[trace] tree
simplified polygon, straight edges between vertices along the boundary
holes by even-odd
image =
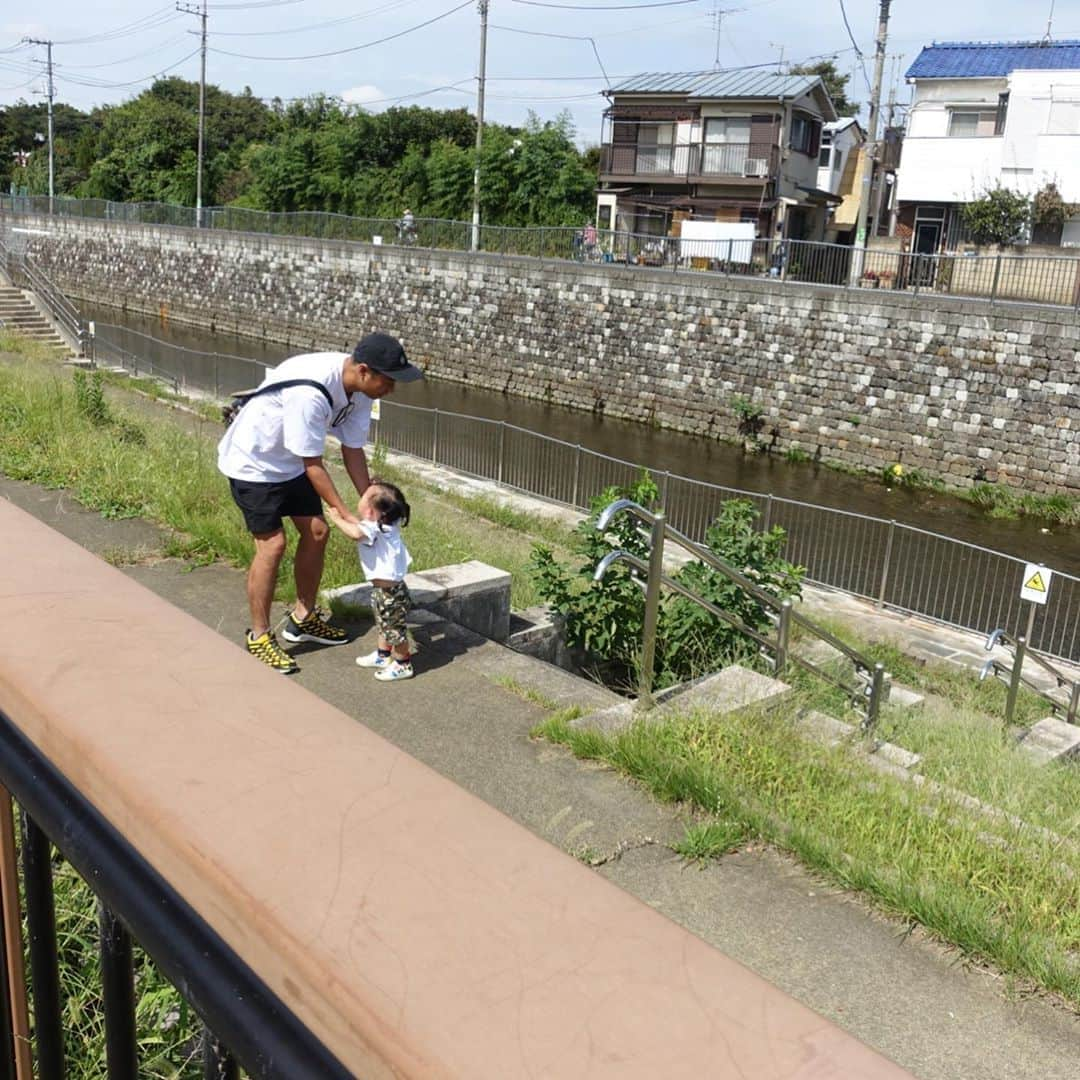
[[[962,212],[963,224],[971,240],[977,244],[990,244],[1005,245],[1018,242],[1025,234],[1031,219],[1031,203],[1029,197],[1000,186],[985,190],[983,194],[965,205]]]
[[[829,60],[810,65],[795,65],[788,70],[791,75],[818,75],[822,77],[826,89],[839,117],[847,117],[854,116],[859,112],[860,104],[852,101],[847,97],[847,86],[851,78],[850,74],[843,74],[838,71],[834,60]]]
[[[633,517],[621,514],[602,534],[595,527],[601,509],[617,498],[626,497],[650,509],[660,494],[647,473],[630,489],[610,488],[592,502],[590,517],[576,529],[573,565],[560,565],[546,546],[535,546],[530,567],[539,595],[563,617],[567,644],[583,652],[587,662],[608,684],[630,686],[636,681],[642,643],[644,604],[642,592],[626,563],[616,562],[598,583],[591,578],[598,561],[616,547],[648,561],[648,543]],[[681,595],[666,592],[660,602],[654,684],[660,688],[678,683],[757,653],[754,640]],[[799,596],[805,570],[782,558],[787,535],[779,526],[763,532],[757,526],[758,512],[749,500],[727,500],[707,532],[705,545],[716,555],[778,599]],[[771,627],[770,613],[751,595],[718,571],[699,561],[690,561],[674,576],[679,583],[762,635]]]
[[[1064,201],[1055,181],[1049,181],[1033,196],[1031,210],[1032,242],[1058,245],[1061,241],[1062,231],[1065,221],[1078,212],[1078,206]]]

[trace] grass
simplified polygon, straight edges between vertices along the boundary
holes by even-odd
[[[109,424],[95,423],[79,409],[69,372],[39,363],[35,354],[0,365],[0,468],[8,477],[68,491],[78,502],[111,518],[140,517],[162,524],[173,534],[165,542],[166,553],[196,561],[223,560],[246,567],[251,551],[250,540],[216,465],[216,443],[222,430],[219,422],[162,409],[130,395],[122,385],[108,386]],[[539,601],[526,569],[533,542],[542,539],[560,546],[568,534],[559,527],[499,506],[491,500],[445,495],[417,481],[404,470],[381,468],[407,491],[414,517],[406,533],[415,571],[477,558],[511,572],[511,605],[521,609]],[[329,545],[323,583],[326,588],[354,583],[360,579],[353,544],[336,533]],[[291,597],[291,561],[288,555],[279,579],[281,599]],[[340,490],[351,490],[342,468],[332,463]]]
[[[1021,752],[1003,722],[1005,687],[946,664],[922,664],[887,644],[862,642],[845,627],[833,625],[830,630],[882,663],[898,680],[926,695],[921,710],[885,708],[875,735],[922,755],[918,772],[945,787],[908,783],[870,768],[859,740],[831,749],[796,736],[791,723],[803,710],[820,709],[842,717],[848,706],[842,694],[797,671],[784,675],[794,691],[780,709],[715,716],[699,711],[659,723],[640,722],[615,735],[573,728],[560,716],[549,717],[533,734],[566,745],[579,757],[603,762],[642,783],[661,801],[685,804],[702,815],[675,850],[691,861],[718,857],[752,839],[770,843],[790,853],[840,887],[859,891],[884,910],[923,927],[967,954],[1027,983],[1062,995],[1074,1008],[1080,1005],[1080,770],[1070,766],[1038,767]],[[1017,716],[1027,725],[1048,712],[1033,693],[1022,693]],[[981,813],[962,801],[968,795],[1005,813]]]
[[[788,851],[839,886],[860,891],[890,913],[923,926],[959,949],[1080,1005],[1080,860],[1072,842],[1049,843],[1041,834],[971,812],[961,803],[877,772],[848,747],[826,748],[794,737],[786,714],[748,710],[719,718],[699,713],[657,724],[639,723],[613,735],[574,729],[556,716],[538,729],[546,738],[567,745],[578,757],[602,761],[645,784],[660,800],[687,804],[714,817],[689,829],[680,849],[686,857],[698,859],[720,854],[753,837]]]

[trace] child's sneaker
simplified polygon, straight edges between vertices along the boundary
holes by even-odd
[[[403,662],[393,659],[375,671],[374,679],[381,681],[393,681],[412,678],[414,674],[413,666],[410,661]]]
[[[391,653],[382,653],[377,649],[370,653],[356,657],[355,663],[362,668],[370,668],[381,669],[387,667],[391,660]]]

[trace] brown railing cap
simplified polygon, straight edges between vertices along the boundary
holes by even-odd
[[[367,1077],[559,1078],[614,1077],[892,1078],[907,1074],[761,979],[302,688],[261,666],[237,647],[10,504],[0,501],[0,594],[20,624],[0,654],[0,708],[132,843],[351,1071]],[[239,586],[222,604],[243,603]],[[359,713],[367,707],[357,682]]]

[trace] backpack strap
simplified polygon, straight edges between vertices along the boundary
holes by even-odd
[[[239,399],[240,403],[245,403],[252,398],[275,390],[298,386],[308,386],[319,389],[333,410],[333,400],[327,387],[319,381],[308,379],[289,379],[263,385],[250,391],[241,391],[231,395],[234,399]]]

